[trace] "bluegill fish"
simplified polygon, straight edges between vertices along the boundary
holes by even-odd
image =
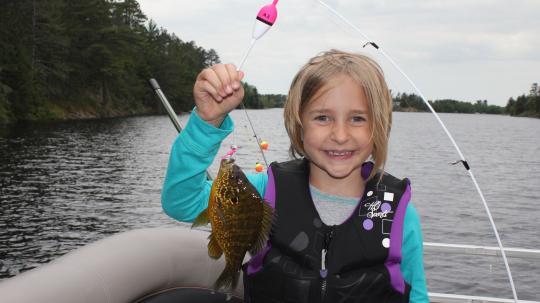
[[[209,238],[208,253],[211,258],[218,259],[224,254],[226,263],[225,268],[214,284],[214,290],[219,291],[231,291],[236,288],[243,260],[247,250],[253,255],[259,252],[266,244],[272,224],[274,213],[273,208],[263,200],[255,188],[248,180],[246,176],[230,157],[222,160],[218,174],[212,185],[207,209],[200,213],[194,222],[192,227],[204,225],[211,223],[212,230]]]

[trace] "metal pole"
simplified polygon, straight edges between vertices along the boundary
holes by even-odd
[[[161,89],[157,81],[153,78],[148,81],[158,96],[161,102],[168,114],[168,115],[178,132],[179,134],[182,130],[182,126],[181,128],[180,122],[176,114],[168,101],[166,97],[161,90]]]
[[[178,117],[171,106],[166,97],[161,90],[161,89],[157,81],[153,78],[152,77],[149,81],[150,84],[158,96],[168,115],[171,121],[175,127],[179,134],[182,130],[182,128],[179,120]],[[212,180],[212,177],[208,171],[206,171],[208,181],[209,180]]]

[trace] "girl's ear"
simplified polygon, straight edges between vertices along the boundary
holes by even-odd
[[[303,131],[302,129],[300,135],[300,139],[303,143],[304,138]]]

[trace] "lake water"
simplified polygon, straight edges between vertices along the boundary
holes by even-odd
[[[177,134],[166,116],[148,116],[131,118],[18,125],[0,131],[0,279],[7,278],[36,267],[83,245],[115,233],[136,228],[181,225],[161,212],[160,194],[171,144]],[[540,119],[484,115],[442,114],[441,118],[446,123],[470,164],[490,206],[504,246],[540,249],[540,208],[535,206],[540,200]],[[411,178],[413,194],[412,201],[420,213],[425,241],[496,246],[496,241],[481,201],[465,169],[460,165],[448,165],[459,158],[442,129],[430,113],[395,113],[387,170],[396,176]],[[511,298],[511,292],[502,260],[498,257],[473,256],[461,254],[426,253],[425,261],[429,292],[436,292]],[[283,126],[282,109],[248,110],[259,137],[271,143],[266,155],[268,162],[287,160],[289,142]],[[224,154],[233,142],[240,147],[236,160],[246,172],[252,172],[256,161],[263,161],[243,111],[232,112],[237,127],[235,133],[224,142],[220,154]],[[520,299],[540,300],[540,265],[538,260],[511,258],[510,263]],[[218,168],[216,160],[210,170],[214,176]]]

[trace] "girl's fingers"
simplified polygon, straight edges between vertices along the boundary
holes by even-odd
[[[222,85],[223,86],[218,89],[218,91],[223,92],[227,95],[232,94],[233,90],[231,84],[231,78],[227,69],[226,65],[222,64],[218,64],[213,67],[213,68],[220,80]]]
[[[222,98],[227,96],[225,95],[227,95],[222,88],[223,85],[221,80],[219,76],[214,69],[214,67],[210,68],[208,68],[204,70],[200,73],[199,77],[200,76],[198,80],[202,81],[206,81],[213,86],[214,91],[216,91]],[[207,86],[202,86],[205,87]]]
[[[241,78],[240,75],[241,72],[236,70],[236,66],[233,64],[227,64],[225,65],[230,78],[231,79],[230,86],[235,90],[239,89],[241,84],[240,83]]]
[[[234,64],[217,64],[213,66],[202,71],[198,76],[197,80],[206,80],[210,82],[214,87],[220,95],[220,96],[224,98],[233,93],[233,91],[238,90],[242,86],[241,81],[245,74],[241,71],[237,71]]]
[[[201,80],[200,83],[200,87],[202,92],[205,92],[212,96],[217,102],[221,102],[223,99],[213,84],[209,81],[205,80]]]

